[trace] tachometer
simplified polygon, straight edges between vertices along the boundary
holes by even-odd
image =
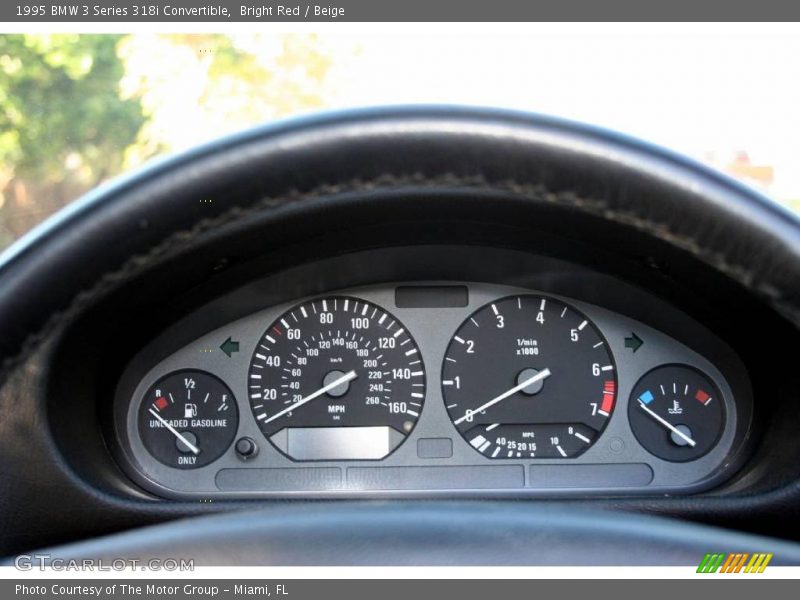
[[[598,329],[578,310],[558,300],[542,296],[524,295],[498,300],[476,311],[458,329],[449,344],[442,369],[442,390],[448,412],[455,426],[467,442],[478,452],[490,458],[566,458],[580,455],[594,443],[607,424],[615,405],[617,382],[614,362],[605,340]]]
[[[254,352],[248,375],[249,400],[255,418],[262,432],[275,447],[294,460],[325,460],[380,459],[394,451],[414,428],[423,406],[425,395],[425,370],[419,351],[411,335],[394,316],[372,303],[352,297],[328,297],[307,302],[288,311],[271,324],[260,340]]]

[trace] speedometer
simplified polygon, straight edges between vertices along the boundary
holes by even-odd
[[[449,344],[442,369],[442,391],[452,422],[468,443],[478,452],[489,458],[565,458],[579,456],[594,443],[607,424],[615,405],[617,382],[613,358],[601,333],[581,312],[561,301],[543,296],[523,295],[498,300],[476,311],[459,327]]]
[[[253,414],[262,432],[275,447],[293,460],[381,460],[396,449],[414,428],[423,406],[425,395],[425,370],[417,345],[405,327],[393,315],[374,304],[354,297],[328,297],[310,301],[289,310],[270,325],[257,344],[250,365],[248,377],[248,395]]]

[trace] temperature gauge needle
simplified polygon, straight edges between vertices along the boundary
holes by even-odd
[[[302,399],[263,421],[266,424],[279,418],[285,414],[291,412],[333,389],[356,378],[358,374],[352,370]]]
[[[646,406],[643,402],[639,401],[640,407],[651,417],[670,431],[684,440],[691,446],[693,447],[697,444],[693,439],[682,432]]]
[[[453,422],[458,425],[469,418],[473,414],[482,412],[488,408],[502,401],[523,389],[550,376],[551,372],[548,367],[520,383],[516,386],[510,389],[472,411],[468,411],[461,417]]]
[[[200,450],[190,442],[164,419],[151,408],[149,412],[159,421],[175,436],[184,444],[196,455],[200,454]]]

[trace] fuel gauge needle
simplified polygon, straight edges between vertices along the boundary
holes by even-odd
[[[643,402],[639,401],[640,407],[650,416],[670,431],[684,440],[691,446],[693,447],[697,444],[693,439],[679,430],[646,406]]]
[[[149,412],[159,421],[175,436],[184,444],[189,448],[191,452],[197,455],[200,453],[200,450],[190,442],[164,419],[159,415],[151,408]]]

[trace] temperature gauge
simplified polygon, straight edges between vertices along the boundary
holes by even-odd
[[[150,387],[142,401],[139,413],[139,433],[144,446],[152,456],[165,465],[181,469],[190,469],[204,466],[219,458],[230,446],[236,433],[238,424],[238,411],[233,394],[221,380],[206,372],[197,370],[184,370],[172,373],[160,379]]]
[[[657,457],[672,462],[686,462],[702,457],[711,450],[720,438],[724,427],[724,405],[722,395],[710,378],[695,368],[683,365],[667,365],[656,368],[642,377],[633,389],[628,408],[631,429],[642,446]]]

